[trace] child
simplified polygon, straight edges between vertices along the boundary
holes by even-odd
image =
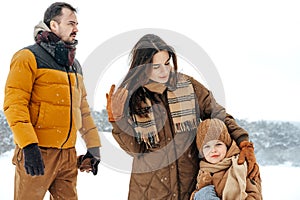
[[[244,199],[253,199],[257,200],[262,199],[261,186],[261,180],[259,175],[256,181],[247,177],[247,164],[238,165],[237,162],[239,156],[240,150],[236,144],[231,138],[225,125],[221,120],[215,119],[205,119],[198,127],[196,141],[200,155],[205,157],[200,162],[200,169],[197,178],[197,182],[196,189],[191,196],[191,200],[213,200],[221,199],[225,200]]]

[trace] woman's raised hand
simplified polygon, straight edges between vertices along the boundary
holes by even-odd
[[[128,94],[128,90],[125,88],[118,88],[115,93],[115,85],[113,84],[110,89],[109,93],[106,93],[107,104],[106,109],[108,114],[108,118],[110,122],[114,122],[119,120],[123,117],[124,113],[124,108],[125,104]]]

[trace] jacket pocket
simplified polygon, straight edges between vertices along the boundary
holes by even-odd
[[[36,104],[31,104],[30,106],[29,104],[29,109],[31,122],[33,126],[35,126],[39,117],[40,109],[40,105]]]
[[[12,159],[12,163],[13,165],[17,165],[18,163],[22,161],[23,157],[23,153],[21,148],[20,148],[16,145],[14,152],[13,158]]]
[[[44,102],[42,102],[40,106],[38,118],[36,123],[35,128],[48,128],[65,127],[69,127],[70,119],[70,109],[72,109],[68,106],[65,106],[55,105]]]

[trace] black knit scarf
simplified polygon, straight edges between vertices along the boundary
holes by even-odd
[[[76,48],[76,46],[78,43],[77,39],[73,44],[64,42],[55,34],[51,32],[45,31],[39,33],[36,37],[36,43],[40,45],[43,48],[54,58],[57,63],[64,66],[68,66],[68,67],[73,65],[75,56]]]

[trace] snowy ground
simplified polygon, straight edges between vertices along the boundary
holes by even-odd
[[[127,198],[129,178],[129,174],[118,172],[100,164],[99,167],[99,174],[95,176],[85,173],[79,173],[78,180],[78,195],[80,200],[93,199],[103,199],[126,200]],[[284,165],[282,166],[261,166],[261,176],[263,181],[262,185],[263,189],[263,194],[264,200],[300,200],[300,194],[298,180],[300,176],[300,168]],[[0,200],[12,200],[13,198],[14,167],[11,163],[12,151],[0,156]],[[49,194],[44,198],[49,200]]]

